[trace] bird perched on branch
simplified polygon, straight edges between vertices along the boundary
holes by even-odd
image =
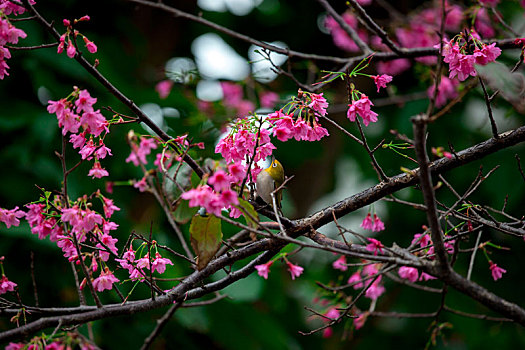
[[[270,205],[273,209],[273,200],[271,194],[283,184],[284,180],[284,171],[283,167],[279,161],[272,157],[272,161],[270,166],[260,172],[257,177],[256,182],[256,187],[257,195],[263,199],[263,201]],[[275,192],[275,200],[278,212],[282,215],[281,207],[282,193],[282,188]]]

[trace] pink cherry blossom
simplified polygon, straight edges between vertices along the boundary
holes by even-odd
[[[356,116],[359,115],[363,120],[364,125],[367,126],[372,122],[377,122],[377,118],[378,114],[372,111],[371,111],[370,107],[374,105],[365,94],[361,94],[361,98],[357,101],[353,100],[347,112],[347,116],[352,123],[356,120]]]
[[[86,141],[85,134],[86,136],[86,132],[85,131],[79,134],[71,134],[69,140],[71,144],[72,142],[73,148],[82,148],[84,145]]]
[[[333,320],[337,320],[341,316],[340,312],[337,308],[333,307],[329,309],[324,314],[325,317],[322,318],[323,322],[327,323]],[[333,332],[332,328],[328,326],[323,332],[323,336],[324,338],[328,338],[332,336]]]
[[[146,180],[146,179],[145,175],[141,180],[137,181],[133,184],[133,187],[137,188],[140,192],[145,192],[148,188],[149,186]]]
[[[89,209],[82,214],[84,214],[82,218],[82,225],[85,232],[89,232],[93,230],[97,224],[101,224],[103,223],[103,219],[101,215],[96,212]]]
[[[103,197],[103,208],[105,217],[108,219],[112,216],[115,211],[120,211],[120,208],[115,205],[113,200],[105,197]]]
[[[96,155],[98,159],[104,159],[107,155],[112,156],[111,149],[107,148],[102,139],[100,139],[99,142],[99,144],[96,151],[95,150],[95,155]]]
[[[15,287],[17,286],[17,284],[13,282],[8,280],[8,279],[4,274],[0,280],[0,295],[9,292],[13,292]]]
[[[58,119],[62,119],[66,109],[68,108],[66,99],[61,99],[57,101],[53,101],[49,100],[48,103],[47,110],[49,113],[53,113],[56,114]]]
[[[93,105],[97,102],[97,98],[91,97],[90,93],[86,90],[85,89],[79,91],[78,97],[75,102],[75,106],[77,107],[77,111],[78,113],[85,112],[94,112]]]
[[[222,89],[223,95],[223,102],[225,106],[232,107],[236,107],[243,97],[243,91],[242,86],[231,82],[221,82],[220,84]]]
[[[76,49],[71,40],[68,40],[66,53],[69,58],[73,58],[74,57],[76,53]]]
[[[353,274],[350,277],[347,282],[347,284],[351,284],[354,289],[359,289],[363,287],[364,286],[362,281],[362,278],[359,272],[360,271],[358,271]]]
[[[491,261],[489,261],[489,267],[493,278],[495,282],[496,281],[501,278],[502,278],[503,273],[506,273],[507,271]]]
[[[424,272],[421,272],[421,274],[419,280],[420,281],[425,280],[423,281],[433,280],[437,278]]]
[[[357,318],[355,318],[353,322],[356,329],[359,329],[363,327],[366,321],[368,314],[369,313],[361,313],[363,314],[359,314]]]
[[[366,291],[365,294],[366,297],[372,300],[375,300],[385,292],[385,289],[381,282],[381,276],[379,276]]]
[[[265,91],[260,94],[260,103],[261,107],[266,108],[272,108],[276,105],[279,100],[279,96],[277,93],[270,91]]]
[[[113,284],[119,281],[107,267],[104,272],[103,270],[100,275],[93,282],[93,287],[99,292],[101,292],[105,290],[110,290],[113,288]]]
[[[155,259],[152,260],[152,272],[156,271],[161,274],[165,272],[166,270],[166,265],[173,265],[172,261],[168,258],[164,258],[157,252],[155,256]]]
[[[372,231],[377,232],[383,231],[385,228],[384,224],[375,213],[374,215],[373,223],[372,230]]]
[[[238,183],[240,183],[244,178],[246,174],[246,167],[240,163],[233,163],[229,165],[228,166],[228,171],[230,174],[233,182]]]
[[[91,111],[83,113],[80,118],[80,122],[85,130],[89,133],[96,137],[99,136],[105,129],[107,132],[107,121],[103,115],[101,114],[99,110]]]
[[[323,98],[323,93],[319,94],[311,93],[310,96],[311,97],[311,101],[308,105],[313,111],[317,112],[320,116],[325,116],[327,112],[326,109],[328,107],[328,103],[324,97]]]
[[[92,168],[88,173],[88,176],[92,176],[94,178],[100,178],[104,177],[109,176],[109,175],[108,171],[101,167],[101,166],[100,162],[96,161],[95,162]]]
[[[270,268],[273,263],[273,261],[270,261],[264,264],[256,265],[255,268],[257,271],[258,275],[264,278],[264,279],[268,279],[268,275],[270,271]]]
[[[0,222],[2,222],[7,226],[5,227],[10,228],[12,226],[19,226],[20,220],[19,222],[19,218],[21,218],[25,216],[27,214],[23,211],[18,209],[18,206],[13,209],[9,210],[1,208],[0,209]]]
[[[25,217],[31,227],[38,225],[44,220],[43,211],[45,209],[45,205],[43,204],[39,204],[35,203],[33,204],[29,204],[25,207],[29,209]]]
[[[20,350],[24,349],[26,345],[23,343],[16,343],[10,342],[5,348],[5,350]],[[11,2],[7,1],[8,4]]]
[[[214,172],[212,176],[209,177],[208,182],[209,184],[213,186],[216,191],[221,191],[227,189],[231,188],[230,187],[231,180],[229,175],[221,169],[219,169]]]
[[[14,14],[15,15],[22,14],[26,11],[25,7],[21,6],[18,5],[9,1],[2,0],[1,2],[0,0],[0,8],[4,13],[6,15]],[[30,5],[35,5],[35,1],[33,0],[29,0]]]
[[[92,137],[81,149],[79,152],[83,159],[91,160],[92,158],[93,153],[95,152],[96,148],[94,144]]]
[[[398,273],[400,277],[408,280],[411,282],[416,282],[419,276],[418,274],[418,270],[416,268],[405,266],[403,266],[398,269]]]
[[[91,41],[86,37],[84,35],[83,39],[85,43],[86,48],[87,48],[90,53],[96,53],[97,51],[97,46]]]
[[[386,88],[386,84],[392,81],[392,76],[385,74],[380,75],[372,76],[377,87],[377,92],[379,92],[380,88]]]
[[[377,255],[379,251],[380,252],[382,253],[382,248],[384,248],[384,246],[379,240],[372,238],[367,238],[370,243],[366,246],[366,249],[369,251],[374,253],[374,255]]]
[[[430,236],[427,234],[415,234],[413,239],[411,243],[413,245],[417,243],[415,242],[419,242],[420,247],[424,248],[425,247],[431,243]]]
[[[361,227],[366,230],[372,230],[373,228],[373,221],[371,215],[371,213],[368,213],[366,217],[363,220],[360,226]]]
[[[305,269],[297,265],[295,265],[287,261],[286,263],[288,268],[288,270],[290,273],[293,281],[295,278],[300,276],[303,272],[304,270]]]
[[[155,87],[155,89],[159,95],[160,99],[164,99],[168,97],[173,87],[174,83],[172,80],[167,79],[159,82]]]
[[[63,116],[62,120],[59,120],[59,124],[62,128],[62,134],[65,136],[67,132],[74,133],[72,134],[77,133],[79,129],[81,124],[80,123],[79,116],[71,111],[72,110],[67,109],[63,115]]]
[[[110,254],[106,249],[107,246],[112,253],[116,254],[118,253],[118,249],[116,246],[117,241],[118,243],[118,239],[112,237],[111,235],[107,234],[103,234],[100,240],[104,245],[100,244],[102,243],[97,243],[96,247],[101,249],[99,251],[100,256],[103,261],[108,261]],[[106,247],[104,247],[105,244]]]
[[[341,255],[337,260],[332,263],[332,267],[335,269],[343,271],[345,271],[349,268],[348,267],[346,264],[346,257],[345,255]]]

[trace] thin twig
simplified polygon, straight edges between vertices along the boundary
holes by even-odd
[[[493,137],[496,139],[499,137],[496,123],[493,116],[492,109],[489,97],[482,78],[479,75],[478,79],[482,88],[485,101],[491,125]]]
[[[157,324],[155,328],[145,340],[140,350],[145,350],[149,348],[152,344],[154,340],[160,333],[164,327],[171,318],[177,309],[181,307],[182,302],[177,302],[169,308],[167,312],[159,319],[157,320]]]
[[[474,265],[475,257],[477,252],[479,248],[479,245],[482,233],[482,231],[481,229],[478,233],[476,240],[475,245],[473,248],[468,270],[467,275],[467,280],[470,280]]]

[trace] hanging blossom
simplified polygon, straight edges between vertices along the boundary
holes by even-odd
[[[293,264],[288,261],[286,261],[287,267],[293,280],[298,277],[303,273],[304,269],[303,267],[296,265]]]
[[[66,28],[66,32],[60,36],[59,40],[59,44],[57,49],[57,53],[61,53],[64,52],[64,48],[66,48],[66,53],[69,58],[74,58],[77,53],[77,49],[74,41],[80,36],[83,40],[85,44],[86,49],[91,53],[97,53],[97,46],[90,40],[84,35],[77,30],[73,28],[73,25],[83,21],[89,21],[90,17],[87,15],[78,19],[74,19],[72,25],[72,21],[67,19],[63,19],[63,24]]]
[[[382,74],[382,75],[371,76],[371,78],[373,78],[377,88],[377,92],[379,92],[380,88],[385,88],[387,87],[387,83],[391,82],[393,78],[392,76],[386,74]]]
[[[360,226],[364,229],[366,230],[370,230],[375,232],[379,232],[384,230],[385,228],[384,224],[379,217],[375,214],[374,215],[372,219],[372,217],[370,212],[369,212],[363,221]]]
[[[352,92],[352,103],[348,105],[349,107],[347,114],[348,119],[353,122],[356,120],[357,114],[361,117],[365,126],[378,121],[378,114],[371,110],[371,106],[373,106],[373,104],[365,94],[360,93],[360,97],[361,98],[357,99],[357,92]]]
[[[495,281],[502,278],[503,273],[506,273],[507,271],[491,261],[489,261],[489,266],[491,273],[492,277],[494,280]]]
[[[418,280],[419,274],[417,269],[412,267],[404,266],[403,266],[398,269],[398,273],[400,277],[408,280],[411,282],[415,282]]]
[[[324,117],[327,113],[328,103],[323,93],[317,94],[303,91],[299,89],[297,97],[294,97],[290,103],[282,109],[268,115],[268,120],[272,125],[272,132],[274,137],[283,142],[293,138],[298,141],[317,141],[330,134],[319,122],[319,117]]]
[[[268,279],[268,275],[270,271],[270,268],[273,263],[273,261],[272,261],[267,262],[267,263],[254,266],[254,267],[257,271],[258,275],[264,278],[264,279]]]
[[[101,292],[105,290],[110,290],[113,288],[113,284],[120,281],[118,280],[110,270],[106,267],[104,271],[101,271],[100,275],[91,283],[93,283],[93,287],[99,292]]]
[[[374,253],[375,256],[376,254],[377,256],[378,252],[382,253],[382,248],[384,248],[384,246],[379,240],[372,238],[367,238],[369,242],[369,243],[366,247],[367,250]]]
[[[496,60],[501,53],[501,49],[495,46],[496,42],[488,45],[480,41],[476,34],[470,33],[468,38],[465,38],[463,33],[448,41],[444,41],[442,53],[444,62],[449,63],[449,79],[456,77],[461,81],[465,81],[469,76],[477,76],[474,64],[485,65]],[[472,52],[472,46],[476,47]],[[439,48],[439,45],[434,46]]]
[[[19,39],[23,39],[27,37],[27,34],[22,30],[13,25],[7,16],[12,14],[15,15],[21,14],[25,12],[25,8],[17,5],[9,1],[3,0],[0,3],[0,81],[10,74],[6,71],[9,67],[6,60],[11,58],[11,54],[8,48],[4,46],[11,44],[17,44]],[[32,0],[30,0],[31,5],[36,3]]]

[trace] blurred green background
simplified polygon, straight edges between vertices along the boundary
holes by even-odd
[[[154,344],[154,348],[281,349],[314,349],[423,348],[430,338],[431,319],[370,318],[362,329],[351,332],[351,321],[335,326],[333,337],[325,339],[319,334],[304,337],[297,332],[317,328],[323,323],[304,309],[309,306],[323,313],[327,307],[315,302],[318,298],[331,301],[336,296],[324,294],[315,283],[345,282],[356,268],[341,273],[330,265],[338,257],[328,253],[303,250],[291,259],[305,268],[305,273],[293,282],[282,263],[274,263],[268,281],[253,275],[224,290],[231,297],[207,307],[178,310]],[[191,45],[198,36],[213,32],[210,28],[142,6],[116,0],[85,2],[55,0],[38,2],[37,9],[62,32],[62,18],[74,19],[89,13],[91,21],[79,24],[78,29],[97,44],[99,52],[86,58],[99,60],[98,69],[120,90],[145,110],[162,111],[168,132],[174,136],[189,132],[195,142],[205,142],[206,150],[194,157],[214,157],[214,145],[220,133],[221,122],[230,116],[216,102],[213,116],[199,112],[195,91],[198,78],[187,84],[176,84],[168,98],[161,100],[153,87],[165,77],[165,63],[173,57],[194,58]],[[46,112],[46,102],[67,96],[74,86],[88,89],[98,100],[97,107],[109,106],[125,115],[131,113],[74,61],[52,49],[12,52],[10,75],[0,82],[0,143],[0,207],[11,209],[38,199],[37,185],[49,190],[59,190],[61,185],[61,165],[54,152],[60,151],[61,137],[55,117]],[[375,184],[378,178],[364,149],[325,122],[331,136],[319,142],[276,141],[276,156],[284,166],[288,176],[295,175],[285,194],[284,213],[291,218],[302,217]],[[337,56],[346,55],[334,46],[330,36],[318,28],[323,10],[317,2],[263,0],[244,15],[233,5],[222,12],[206,10],[193,1],[164,1],[168,5],[193,13],[260,40],[283,42],[293,50]],[[0,225],[0,256],[5,255],[6,276],[18,283],[23,301],[29,304],[34,300],[29,270],[30,255],[33,251],[40,306],[78,305],[70,267],[55,244],[32,235],[26,222],[9,230]],[[517,168],[515,154],[524,155],[522,144],[445,174],[445,178],[462,194],[475,178],[481,165],[486,172],[497,165],[501,166],[469,200],[501,209],[508,194],[507,212],[522,218],[525,185]],[[490,137],[490,129],[480,89],[475,89],[451,112],[429,127],[428,146],[463,149]],[[131,230],[148,235],[151,222],[156,241],[180,249],[179,245],[155,199],[128,186],[116,186],[111,197],[122,210],[114,214],[120,249]],[[439,339],[436,348],[469,349],[518,348],[525,346],[525,330],[517,325],[469,319],[444,312],[439,321],[452,323],[453,328],[444,331],[445,340]],[[512,239],[494,231],[483,230],[483,239],[513,249],[493,252],[491,259],[508,270],[503,279],[493,282],[484,255],[478,253],[473,280],[509,300],[522,305],[525,290],[520,271],[525,261],[521,239]],[[165,310],[157,310],[148,313],[99,321],[92,324],[97,344],[103,348],[139,348]],[[380,202],[373,206],[388,228],[376,237],[386,244],[408,245],[425,221],[425,214],[391,202]],[[428,101],[424,99],[374,108],[379,115],[379,122],[366,128],[369,143],[374,146],[383,139],[396,141],[389,130],[395,129],[411,138],[411,116],[426,110]],[[378,299],[376,310],[420,313],[436,311],[441,297],[404,287],[386,279],[386,293]],[[114,156],[101,161],[113,182],[143,177],[138,169],[124,161],[130,152],[125,139],[130,128],[141,134],[149,132],[138,125],[113,128],[105,141]],[[374,101],[395,94],[403,95],[427,89],[431,76],[428,67],[416,66],[396,78],[387,92],[377,93],[369,78],[356,81],[356,85]],[[248,98],[261,90],[277,91],[283,101],[298,91],[291,79],[281,76],[271,82],[261,83],[249,78],[243,80]],[[88,179],[89,164],[83,164],[69,178],[69,194],[73,198],[104,188],[105,181]],[[523,115],[516,114],[503,99],[495,99],[494,111],[501,132],[523,124]],[[398,174],[401,167],[413,168],[415,163],[382,148],[375,155],[388,176]],[[318,69],[335,70],[339,66],[324,62],[311,63],[295,59],[289,63],[302,81],[312,76],[319,78]],[[468,312],[493,314],[485,308],[450,289],[446,299],[447,306]],[[51,38],[35,22],[16,22],[29,36],[20,43],[27,46],[50,42]],[[345,105],[346,89],[343,83],[334,83],[324,92],[331,105]],[[369,209],[364,208],[341,218],[340,224],[360,232],[359,224]],[[216,33],[246,61],[250,44]],[[183,261],[171,256],[175,266],[168,268],[167,277],[179,277],[190,272]],[[499,7],[504,17],[519,20],[518,3],[506,2]],[[345,111],[331,114],[332,118],[356,135],[358,129],[347,121]],[[400,192],[398,198],[421,202],[421,194],[410,187]],[[404,0],[395,3],[399,11],[406,14],[421,2]],[[369,12],[384,25],[389,13],[373,4]],[[459,273],[466,273],[470,254],[460,254],[455,268]],[[437,191],[439,200],[450,205],[456,199],[444,186]],[[513,65],[519,52],[505,52],[499,61]],[[80,157],[69,147],[68,167],[74,165]],[[133,297],[147,297],[150,291],[142,285]],[[7,318],[0,318],[0,331],[13,327]],[[104,292],[102,298],[108,302],[118,302],[115,294]],[[222,224],[226,238],[235,232],[235,227]],[[338,236],[334,226],[320,230],[332,237]],[[460,244],[465,250],[474,244],[475,236]],[[369,299],[357,303],[361,309],[368,309]],[[119,288],[127,293],[131,285],[124,285]],[[341,13],[345,8],[341,2],[336,8]],[[440,287],[439,282],[428,282],[432,287]],[[167,282],[161,287],[168,288],[173,284]],[[367,72],[375,75],[373,65]],[[188,236],[188,224],[182,230]]]

